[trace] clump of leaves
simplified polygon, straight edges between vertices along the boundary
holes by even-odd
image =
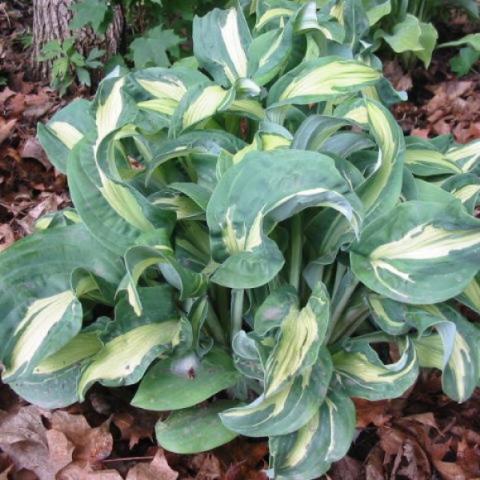
[[[370,53],[356,54],[362,39],[350,26],[355,16],[352,9],[332,10],[333,2],[327,5],[260,2],[250,11],[251,29],[241,8],[217,9],[193,21],[194,60],[167,68],[149,68],[124,75],[115,71],[102,82],[93,101],[76,100],[38,129],[39,138],[56,168],[67,174],[74,208],[39,219],[36,233],[0,254],[0,298],[3,380],[27,400],[45,407],[59,407],[83,399],[95,381],[111,387],[141,382],[132,403],[140,408],[174,412],[156,426],[157,440],[167,450],[185,454],[214,448],[239,434],[269,438],[272,477],[315,479],[346,453],[355,433],[355,410],[351,397],[375,400],[399,397],[414,384],[421,368],[441,368],[444,393],[461,403],[470,396],[479,380],[478,326],[464,318],[456,307],[460,303],[480,312],[478,265],[480,257],[480,222],[474,215],[479,190],[480,141],[458,146],[448,136],[435,139],[406,138],[386,106],[402,98],[382,75],[379,60]]]
[[[452,69],[457,75],[462,76],[468,74],[475,64],[480,58],[480,33],[469,34],[458,40],[441,44],[438,48],[455,47],[461,47],[459,53],[450,60],[450,65]]]
[[[76,47],[74,38],[68,38],[63,41],[53,40],[46,43],[42,50],[39,61],[52,61],[51,82],[52,87],[59,91],[60,95],[64,95],[76,78],[81,85],[91,86],[91,80],[90,71],[98,68],[102,66],[100,59],[106,51],[97,48],[93,48],[86,57],[79,52]]]
[[[364,33],[364,41],[369,42],[367,48],[375,50],[381,47],[384,41],[401,58],[407,67],[412,67],[416,60],[421,60],[428,68],[433,52],[437,45],[438,33],[432,21],[443,16],[453,8],[462,9],[473,18],[478,19],[479,15],[478,3],[474,0],[362,0],[354,2],[347,0],[339,2],[344,8],[353,8],[357,14],[353,26]]]

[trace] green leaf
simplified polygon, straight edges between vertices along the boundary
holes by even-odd
[[[208,119],[218,112],[224,111],[229,108],[234,99],[234,90],[226,90],[219,86],[212,83],[206,83],[197,85],[188,91],[181,101],[173,116],[170,131],[173,137],[184,131],[191,128]]]
[[[97,381],[107,386],[130,385],[140,381],[151,362],[162,353],[171,349],[174,344],[178,343],[181,325],[174,310],[171,290],[167,288],[158,286],[140,290],[139,294],[144,308],[142,316],[136,316],[125,299],[121,299],[115,310],[115,321],[111,323],[104,339],[104,346],[91,359],[87,367],[83,370],[78,387],[79,397],[83,399],[88,388]]]
[[[82,318],[82,308],[71,287],[71,276],[74,270],[80,267],[95,274],[110,283],[117,283],[122,274],[123,269],[117,258],[105,249],[88,233],[83,225],[79,224],[39,232],[18,242],[0,255],[0,310],[2,317],[0,332],[5,341],[0,352],[6,371],[4,375],[12,380],[21,375],[28,375],[46,357],[55,353],[73,338],[80,330]]]
[[[445,154],[447,158],[451,161],[455,163],[461,168],[464,173],[475,172],[479,162],[480,158],[480,140],[476,140],[464,145],[454,145],[449,148]]]
[[[465,45],[472,47],[475,51],[480,51],[480,33],[476,33],[472,34],[469,34],[465,36],[458,40],[444,43],[440,44],[438,48],[451,47],[455,47]]]
[[[166,420],[157,422],[155,430],[157,441],[162,447],[168,451],[181,454],[189,454],[207,451],[227,443],[235,438],[238,434],[229,430],[223,426],[218,414],[224,410],[233,407],[237,402],[225,400],[221,400],[210,404],[205,407],[197,407],[178,411],[171,414]]]
[[[458,296],[457,299],[468,307],[475,311],[475,312],[480,313],[480,283],[478,275],[477,275]]]
[[[332,355],[335,373],[339,376],[340,381],[348,395],[373,400],[395,398],[400,396],[416,381],[419,371],[418,361],[413,342],[407,336],[405,346],[401,357],[396,363],[384,364],[368,342],[360,337],[347,341],[343,349]]]
[[[160,361],[149,370],[143,379],[135,396],[132,401],[132,405],[149,410],[156,410],[163,411],[176,410],[193,406],[209,398],[219,392],[233,386],[239,380],[239,374],[235,369],[229,355],[219,348],[214,348],[201,360],[192,354],[179,358],[172,358]]]
[[[160,25],[149,30],[143,35],[133,40],[129,47],[130,51],[132,52],[134,64],[137,69],[148,67],[168,67],[171,63],[167,53],[176,47],[182,42],[182,38],[175,34],[173,30],[166,30]]]
[[[324,341],[330,319],[330,299],[326,288],[323,283],[319,282],[304,308],[299,311],[298,308],[292,308],[283,320],[277,337],[275,346],[265,365],[265,395],[270,396],[284,389],[297,376],[306,369],[313,366],[317,359],[321,345]]]
[[[369,294],[367,297],[367,301],[372,318],[377,326],[383,331],[391,335],[402,335],[408,332],[411,326],[407,323],[407,306],[403,304],[376,294]]]
[[[290,104],[304,105],[330,99],[337,96],[358,91],[368,85],[374,85],[381,77],[381,73],[367,65],[356,61],[342,59],[338,57],[324,57],[314,60],[304,62],[276,81],[269,91],[267,102],[270,108]]]
[[[262,285],[272,279],[283,266],[284,261],[278,246],[265,234],[276,224],[308,207],[319,206],[329,206],[339,211],[346,216],[355,231],[359,227],[359,208],[357,200],[351,193],[347,184],[335,167],[332,159],[318,153],[292,150],[279,150],[270,152],[254,152],[247,154],[241,162],[228,170],[219,182],[210,199],[207,209],[207,220],[210,231],[213,258],[218,262],[223,262],[211,279],[216,283],[233,288],[251,288]]]
[[[72,10],[74,11],[74,15],[69,25],[70,28],[75,30],[83,27],[86,25],[91,25],[94,31],[100,33],[104,33],[106,29],[106,22],[108,19],[108,13],[110,12],[110,8],[106,0],[82,0],[79,2],[72,5]]]
[[[467,214],[459,201],[448,204],[414,201],[410,201],[399,205],[394,211],[379,218],[367,226],[362,232],[359,241],[352,245],[350,257],[353,271],[359,280],[373,290],[392,299],[414,304],[435,303],[449,299],[462,292],[477,272],[476,262],[480,259],[480,221]]]
[[[478,196],[480,192],[480,178],[476,175],[468,173],[455,175],[442,182],[441,188],[451,193],[456,198],[460,200],[470,214],[474,215],[475,210],[477,203]]]
[[[291,434],[284,436],[270,438],[269,446],[272,459],[271,464],[276,478],[283,480],[294,478],[301,478],[305,480],[312,480],[320,477],[329,470],[331,463],[340,459],[345,455],[350,447],[355,431],[355,408],[353,402],[341,390],[337,391],[339,386],[335,386],[325,399],[318,412],[302,428]]]
[[[384,32],[381,35],[395,52],[400,53],[410,51],[419,51],[424,50],[420,40],[421,39],[422,31],[419,19],[411,14],[407,14],[403,20],[394,26],[391,34]]]
[[[405,161],[406,166],[411,169],[412,173],[417,176],[425,177],[437,175],[448,175],[462,173],[461,168],[452,161],[446,158],[444,154],[433,147],[430,142],[420,139],[410,137],[407,146]]]
[[[37,127],[37,136],[49,159],[60,172],[66,173],[67,158],[70,152],[73,148],[85,135],[90,136],[94,126],[94,122],[90,112],[90,102],[83,99],[76,99],[67,106],[55,114],[46,125],[39,123]]]
[[[391,13],[392,8],[391,4],[391,0],[362,0],[362,4],[367,11],[367,15],[370,27],[374,25],[381,19],[387,15]]]
[[[86,328],[55,353],[41,361],[34,370],[32,374],[10,382],[9,384],[12,389],[28,401],[43,408],[62,408],[80,400],[77,391],[77,386],[82,370],[88,362],[91,356],[98,352],[103,344],[99,337],[103,327],[99,321]]]
[[[281,391],[268,397],[263,394],[252,403],[246,406],[234,408],[226,411],[220,415],[223,423],[227,428],[242,434],[255,437],[283,435],[296,431],[308,422],[316,412],[325,397],[332,373],[331,359],[328,350],[322,349],[317,363],[312,367],[305,370],[288,386]]]
[[[450,59],[450,65],[453,72],[459,76],[463,76],[469,73],[473,66],[480,58],[480,51],[477,51],[471,47],[468,46],[460,49],[459,54]]]
[[[419,330],[419,338],[426,329],[433,327],[438,331],[443,347],[443,357],[442,364],[437,366],[443,370],[442,379],[442,389],[448,396],[458,402],[464,402],[472,395],[479,379],[479,358],[477,348],[480,337],[480,331],[464,318],[450,306],[443,304],[416,307],[412,306],[408,308],[408,322]]]
[[[248,67],[247,52],[251,42],[251,35],[243,13],[241,9],[233,7],[227,10],[214,9],[203,17],[195,17],[193,23],[193,33],[194,53],[199,65],[207,70],[218,83],[226,87],[233,85],[237,79],[248,77]]]

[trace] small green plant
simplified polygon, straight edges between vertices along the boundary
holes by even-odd
[[[479,191],[480,141],[458,146],[448,136],[429,140],[405,136],[385,105],[402,98],[381,74],[381,66],[372,54],[355,55],[364,32],[353,29],[349,9],[338,10],[336,1],[318,8],[316,3],[256,2],[247,18],[241,8],[217,9],[193,20],[194,58],[168,68],[148,68],[129,73],[114,70],[100,85],[93,101],[75,100],[38,129],[38,137],[56,168],[66,174],[74,207],[39,219],[36,232],[0,254],[0,321],[2,379],[29,401],[51,409],[82,400],[95,382],[112,387],[140,383],[131,402],[139,408],[173,412],[156,426],[158,444],[172,452],[191,453],[211,449],[241,435],[270,438],[270,477],[278,479],[316,479],[348,451],[355,432],[354,396],[371,400],[397,398],[413,385],[423,367],[441,369],[444,393],[460,403],[470,397],[480,379],[479,328],[460,313],[458,303],[479,312],[480,220],[474,217]]]
[[[361,0],[354,2],[348,0],[340,3],[348,8],[353,8],[357,17],[355,21],[357,28],[363,29],[365,36],[364,40],[369,41],[374,50],[380,48],[384,41],[397,54],[399,54],[404,64],[410,68],[417,59],[421,60],[427,68],[430,63],[438,38],[438,33],[431,20],[440,17],[453,8],[461,8],[477,20],[479,16],[478,3],[474,0]]]
[[[450,65],[453,71],[459,76],[463,76],[470,72],[475,64],[480,58],[480,34],[470,34],[456,41],[449,42],[439,45],[439,48],[454,47],[462,47],[457,55],[454,56],[450,61]]]
[[[83,56],[76,48],[74,38],[68,38],[62,42],[55,40],[48,42],[43,48],[39,60],[52,62],[51,81],[52,87],[58,90],[60,95],[64,95],[76,78],[81,85],[91,86],[91,81],[90,70],[96,69],[102,66],[102,62],[99,60],[106,52],[97,48],[93,48],[89,53],[87,57]]]

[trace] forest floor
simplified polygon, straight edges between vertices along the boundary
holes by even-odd
[[[6,385],[0,385],[0,480],[84,480],[172,480],[176,479],[223,480],[262,480],[267,478],[268,447],[265,442],[241,438],[211,452],[188,456],[181,456],[162,451],[154,442],[154,426],[160,414],[137,409],[128,404],[133,392],[131,388],[108,389],[101,387],[93,388],[85,403],[54,411],[42,410],[21,400]],[[460,406],[442,394],[439,372],[423,372],[417,384],[400,399],[376,402],[356,401],[358,435],[347,457],[336,463],[326,477],[334,480],[429,479],[464,480],[480,477],[480,391]],[[25,74],[31,62],[31,52],[25,45],[30,30],[31,18],[26,12],[0,1],[0,252],[18,239],[30,233],[35,220],[45,213],[63,208],[70,203],[65,177],[54,170],[35,137],[36,123],[45,121],[69,100],[60,98],[48,85],[48,80],[33,82]],[[480,73],[474,72],[461,79],[455,78],[448,69],[448,51],[439,51],[428,70],[418,67],[408,74],[394,61],[385,61],[385,72],[397,88],[409,91],[409,100],[394,107],[394,113],[406,133],[425,137],[451,133],[460,144],[480,137]],[[447,37],[455,31],[468,34],[468,24],[460,17],[441,34]],[[88,90],[73,91],[71,96],[88,95]]]

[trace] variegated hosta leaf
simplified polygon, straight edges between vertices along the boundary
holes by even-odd
[[[138,316],[142,311],[141,299],[138,294],[137,284],[142,273],[150,266],[157,265],[165,278],[170,284],[179,290],[181,299],[193,297],[199,297],[205,293],[207,286],[207,280],[204,274],[195,272],[183,266],[175,257],[171,248],[167,242],[159,236],[155,236],[152,241],[158,240],[158,244],[152,246],[140,245],[129,248],[125,254],[125,263],[127,268],[128,280],[128,284],[124,287],[127,289],[129,301]]]
[[[40,360],[52,354],[80,331],[82,323],[82,308],[73,291],[67,290],[60,293],[34,301],[28,308],[23,319],[13,331],[12,348],[7,351],[7,359],[5,363],[5,369],[2,376],[6,382],[30,373]]]
[[[202,17],[195,17],[193,23],[193,34],[194,54],[201,67],[205,68],[214,78],[217,82],[224,86],[232,86],[237,79],[248,77],[248,61],[247,54],[251,41],[251,35],[243,13],[241,9],[233,7],[227,10],[214,9]]]
[[[366,210],[366,221],[370,221],[377,216],[393,208],[399,199],[402,183],[402,177],[405,146],[403,135],[401,130],[391,113],[379,103],[374,100],[366,98],[365,100],[369,124],[370,132],[379,148],[377,163],[371,176],[356,190]]]
[[[274,30],[270,30],[254,38],[251,44],[248,52],[249,70],[252,74],[253,80],[259,85],[264,85],[273,79],[286,64],[288,62],[293,46],[293,21],[289,20],[286,25]]]
[[[178,107],[173,114],[172,121],[170,127],[170,134],[174,137],[182,132],[192,128],[200,123],[209,119],[218,112],[227,110],[235,99],[235,91],[232,89],[227,90],[213,83],[208,82],[194,86],[190,89],[182,99]]]
[[[358,279],[373,290],[396,300],[415,304],[434,303],[446,300],[462,292],[478,270],[478,262],[480,258],[480,221],[467,214],[460,203],[445,204],[429,202],[410,201],[400,205],[391,212],[379,218],[370,224],[363,230],[359,241],[352,245],[350,255],[352,268]]]
[[[305,150],[320,151],[325,142],[335,133],[342,128],[352,124],[350,121],[345,119],[321,115],[309,115],[306,119],[300,126],[298,130],[296,131],[291,148]]]
[[[451,193],[456,198],[460,200],[470,214],[474,214],[478,201],[478,196],[480,192],[480,179],[476,174],[466,173],[465,174],[455,175],[442,182],[441,188]]]
[[[341,44],[345,38],[345,29],[338,21],[338,20],[328,14],[323,13],[317,13],[317,3],[314,1],[308,1],[296,12],[293,18],[294,22],[294,27],[295,33],[305,33],[307,34],[312,32],[321,34],[321,39],[318,43],[322,44],[325,39],[334,41]],[[307,42],[310,40],[307,36]],[[311,38],[315,38],[313,35]]]
[[[143,379],[136,394],[131,403],[135,406],[149,410],[168,411],[190,407],[204,401],[217,393],[233,386],[239,379],[239,374],[235,369],[230,356],[219,348],[213,348],[201,361],[192,353],[183,357],[163,360],[152,366]]]
[[[454,196],[434,183],[419,179],[420,178],[415,178],[413,182],[414,186],[415,195],[411,199],[424,202],[431,202],[442,203],[448,205],[456,201]],[[410,197],[405,199],[410,200]]]
[[[378,156],[372,172],[355,190],[365,209],[365,222],[371,221],[377,216],[393,208],[398,201],[402,186],[404,152],[405,146],[402,132],[390,112],[376,101],[367,98],[363,101],[368,120],[370,131],[378,146]],[[326,210],[311,220],[307,228],[307,234],[319,257],[328,263],[332,260],[341,246],[353,239],[348,226],[343,217],[332,211]]]
[[[93,236],[107,248],[118,255],[122,255],[128,247],[134,244],[136,239],[146,230],[154,230],[154,227],[143,208],[150,209],[143,199],[139,201],[126,186],[119,185],[103,176],[106,183],[102,183],[101,176],[94,158],[94,147],[86,141],[82,141],[73,149],[68,166],[68,174],[70,193],[79,215]],[[167,212],[157,208],[158,220],[165,219],[165,225],[169,224],[173,227],[175,212]]]
[[[49,160],[61,173],[66,173],[67,167],[67,159],[71,150],[85,135],[94,136],[95,128],[94,120],[90,111],[90,102],[83,99],[76,99],[67,106],[54,115],[46,125],[39,123],[37,129],[38,138],[42,146],[46,152]]]
[[[147,164],[146,184],[149,184],[154,175],[156,170],[170,160],[189,156],[188,157],[195,167],[197,175],[197,182],[199,185],[212,190],[217,182],[216,172],[217,166],[217,159],[219,159],[222,153],[227,152],[233,155],[246,146],[245,142],[229,133],[218,130],[202,130],[198,131],[194,130],[180,135],[177,139],[163,141],[154,151],[152,160]]]
[[[167,68],[154,67],[138,71],[132,74],[131,78],[140,86],[143,91],[147,92],[148,96],[138,101],[137,105],[140,109],[150,111],[156,112],[168,118],[171,117],[187,90],[199,83],[203,83],[209,79],[196,70],[179,67]]]
[[[270,89],[267,101],[269,106],[273,107],[290,104],[306,104],[318,102],[349,93],[357,92],[366,86],[375,84],[382,76],[380,72],[365,64],[356,61],[343,59],[339,57],[324,57],[303,63],[279,79]]]
[[[296,307],[292,307],[282,322],[275,346],[266,363],[265,380],[265,395],[269,397],[287,387],[293,380],[297,376],[306,369],[313,366],[317,359],[320,347],[324,341],[330,318],[330,299],[326,288],[323,283],[319,282],[304,308],[299,311]]]
[[[298,303],[298,296],[296,290],[290,285],[285,285],[274,291],[268,296],[255,313],[254,322],[254,330],[257,335],[264,336],[272,330],[280,327],[292,310],[295,310]]]
[[[138,111],[138,109],[132,97],[126,92],[125,87],[127,80],[127,76],[117,76],[113,73],[103,80],[99,86],[93,104],[93,108],[95,112],[95,123],[97,131],[97,146],[108,135],[112,132],[133,122]]]
[[[376,294],[371,293],[366,298],[371,315],[375,323],[381,330],[391,335],[402,335],[408,332],[412,326],[407,323],[407,305],[395,301]]]
[[[172,289],[163,286],[139,289],[139,295],[144,308],[141,316],[136,316],[125,298],[121,299],[115,308],[115,320],[108,326],[108,330],[102,338],[104,345],[92,358],[84,370],[79,381],[78,390],[79,397],[83,399],[88,388],[94,383],[98,381],[107,386],[129,385],[139,381],[152,361],[162,353],[170,349],[178,343],[181,330],[181,323],[178,318],[173,301]]]
[[[329,206],[339,211],[348,218],[354,230],[358,228],[359,218],[359,207],[355,197],[351,195],[347,184],[338,172],[330,158],[317,153],[292,150],[280,150],[271,152],[251,152],[238,164],[229,169],[221,179],[210,199],[207,209],[207,220],[210,230],[213,259],[222,263],[211,279],[218,284],[235,288],[251,288],[264,284],[273,278],[283,266],[284,261],[277,245],[265,235],[275,224],[295,214],[308,207],[317,206]]]
[[[82,331],[57,352],[41,361],[35,368],[31,374],[9,383],[10,387],[29,402],[44,408],[59,408],[67,406],[79,400],[77,389],[78,382],[83,368],[88,364],[89,359],[101,349],[103,345],[100,336],[105,327],[105,322],[98,321]]]
[[[256,16],[255,30],[259,31],[265,28],[265,27],[274,28],[278,27],[282,21],[285,22],[290,16],[294,14],[297,7],[298,7],[294,2],[286,1],[279,2],[278,0],[272,0],[266,1],[252,2],[252,3]]]
[[[335,371],[345,390],[348,395],[373,400],[395,398],[402,395],[416,381],[419,371],[418,360],[413,342],[407,336],[405,347],[401,357],[397,362],[390,364],[384,364],[368,342],[360,337],[351,340],[339,351],[332,355]]]
[[[225,411],[220,416],[224,425],[229,429],[245,435],[255,437],[283,435],[296,431],[308,422],[316,412],[324,399],[331,379],[332,369],[331,359],[328,350],[322,348],[317,362],[313,367],[304,370],[289,386],[267,398],[264,393],[252,403],[244,407],[239,407]]]
[[[411,169],[412,173],[417,176],[425,177],[437,175],[449,175],[462,173],[461,169],[457,164],[450,160],[441,152],[434,148],[432,144],[426,140],[410,137],[408,140],[405,161],[406,166]]]
[[[446,153],[446,158],[454,163],[465,173],[471,172],[478,173],[478,163],[480,159],[480,140],[476,140],[465,145],[456,145],[449,148]]]
[[[463,291],[457,296],[457,300],[464,304],[476,312],[480,314],[480,278],[477,274]]]
[[[330,467],[331,463],[340,459],[346,454],[350,447],[355,431],[355,424],[356,420],[354,403],[337,386],[329,392],[317,413],[301,428],[295,432],[288,435],[273,437],[269,439],[270,454],[272,458],[271,465],[276,479],[283,480],[298,478],[305,480],[311,480],[321,477]]]
[[[442,389],[449,397],[459,402],[466,401],[472,394],[477,385],[480,373],[480,357],[478,353],[478,344],[480,340],[480,331],[453,308],[444,304],[417,306],[408,306],[408,322],[419,330],[419,338],[426,329],[433,327],[438,331],[443,348],[443,357],[442,364],[436,367],[443,369],[442,380]]]
[[[253,333],[247,334],[243,329],[234,336],[232,342],[233,358],[236,369],[246,378],[253,379],[263,382],[264,378],[264,369],[265,357],[263,345],[258,340]]]
[[[0,325],[0,333],[4,341],[0,350],[0,355],[5,366],[4,377],[12,380],[31,373],[36,366],[46,357],[52,355],[70,341],[80,331],[82,319],[82,308],[72,288],[71,275],[78,268],[93,272],[97,276],[112,284],[118,283],[123,270],[118,258],[105,249],[90,235],[81,223],[52,229],[37,233],[18,242],[6,251],[0,254],[0,311],[2,318]]]

